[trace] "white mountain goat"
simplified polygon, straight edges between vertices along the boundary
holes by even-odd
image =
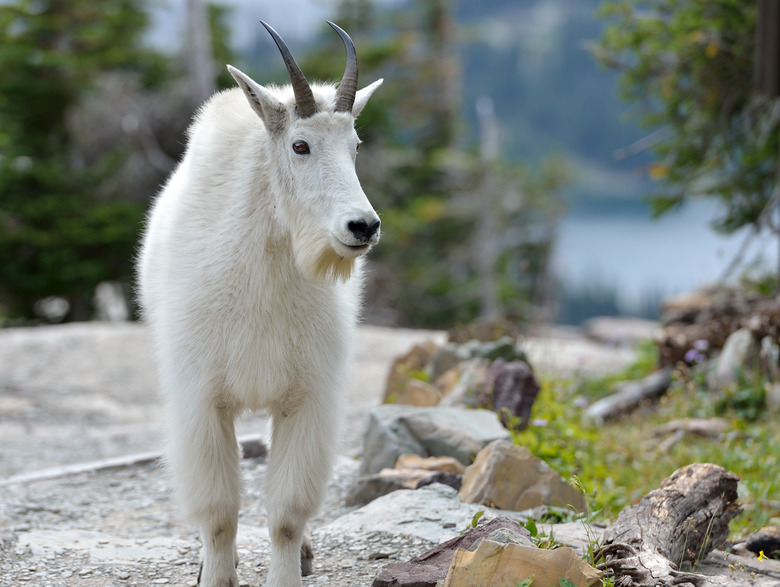
[[[262,23],[278,44],[292,83],[282,88],[261,86],[237,69],[227,66],[240,88],[218,93],[203,106],[191,127],[185,155],[156,200],[150,214],[139,260],[140,301],[154,340],[160,380],[166,402],[167,462],[177,494],[186,514],[199,525],[203,547],[199,584],[205,587],[237,587],[236,533],[242,484],[233,419],[246,410],[266,409],[272,417],[272,434],[266,485],[268,520],[272,548],[268,585],[301,586],[301,575],[311,571],[311,548],[304,536],[306,523],[319,507],[325,493],[337,440],[339,389],[344,382],[360,301],[362,257],[378,242],[380,221],[355,176],[355,156],[360,142],[353,124],[382,79],[357,92],[358,67],[353,42],[343,30],[331,23],[346,47],[347,65],[340,85],[309,85],[282,39],[269,25]]]

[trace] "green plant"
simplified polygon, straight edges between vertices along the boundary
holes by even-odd
[[[478,524],[480,519],[484,516],[485,512],[484,510],[478,510],[473,516],[471,521],[470,526],[472,529],[477,527]]]
[[[641,123],[659,130],[650,141],[658,159],[650,168],[650,176],[662,183],[662,192],[651,198],[655,213],[660,214],[679,207],[690,198],[705,196],[720,200],[720,215],[712,224],[717,231],[729,233],[747,225],[757,229],[772,225],[771,204],[775,188],[778,145],[778,118],[774,115],[775,99],[758,93],[753,78],[756,42],[757,3],[751,0],[612,0],[602,7],[601,16],[609,22],[599,42],[593,46],[593,53],[602,64],[619,71],[623,97],[636,105]]]
[[[583,514],[579,514],[579,518],[582,524],[586,534],[586,543],[583,553],[583,557],[586,562],[594,567],[606,562],[601,552],[601,539],[597,532],[593,529],[593,523],[600,513],[600,510],[593,510],[591,506],[591,501],[593,497],[593,493],[589,494],[582,483],[579,477],[575,476],[572,481],[574,485],[580,492],[584,498],[586,510]]]
[[[706,384],[706,365],[680,369],[674,373],[672,384],[665,397],[613,422],[598,425],[584,419],[581,399],[599,397],[611,382],[644,376],[653,354],[646,344],[638,363],[624,372],[608,378],[579,382],[568,379],[544,380],[531,416],[532,423],[526,431],[512,433],[514,441],[544,460],[565,478],[576,478],[575,482],[587,496],[588,511],[584,518],[591,524],[613,520],[622,509],[658,487],[661,481],[679,467],[695,462],[715,462],[740,476],[740,499],[744,512],[730,524],[735,540],[744,532],[769,524],[776,511],[773,506],[780,491],[780,478],[765,473],[780,468],[780,455],[773,447],[780,445],[780,430],[773,415],[766,409],[757,409],[761,391],[768,382],[764,380],[750,383],[750,392],[743,388],[739,393],[749,395],[753,399],[724,395],[736,401],[722,401],[710,392]],[[660,450],[656,434],[659,427],[669,421],[684,418],[711,418],[717,416],[726,419],[728,426],[721,440],[693,436]],[[568,521],[574,519],[574,514],[550,510],[546,515]],[[535,425],[532,421],[546,420],[546,425]]]

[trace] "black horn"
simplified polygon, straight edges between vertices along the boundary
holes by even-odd
[[[285,64],[290,78],[295,97],[298,116],[301,118],[308,118],[317,112],[317,107],[313,93],[305,77],[294,59],[285,43],[275,30],[269,25],[263,21],[260,21],[273,38],[282,55]]]
[[[358,66],[355,48],[352,40],[346,32],[331,21],[326,21],[340,36],[345,46],[347,62],[344,74],[337,90],[335,112],[351,112],[354,102],[357,89],[358,75]]]

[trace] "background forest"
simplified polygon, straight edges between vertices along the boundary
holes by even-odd
[[[351,0],[335,5],[328,16],[349,31],[358,47],[362,85],[382,76],[388,81],[357,123],[364,142],[357,166],[365,190],[383,217],[383,241],[372,257],[366,319],[381,324],[444,327],[477,319],[507,319],[518,324],[550,320],[576,323],[593,314],[618,312],[613,292],[567,290],[552,266],[554,246],[561,235],[563,214],[606,215],[651,215],[643,195],[662,190],[654,209],[671,209],[702,188],[704,170],[696,187],[687,182],[694,160],[718,167],[690,145],[675,143],[675,114],[690,122],[683,132],[701,142],[723,135],[722,145],[746,138],[718,134],[724,126],[746,125],[722,112],[721,118],[677,98],[700,84],[703,104],[719,100],[710,80],[679,73],[677,86],[671,73],[652,64],[663,63],[690,50],[711,65],[723,57],[721,85],[735,82],[726,74],[753,52],[754,3],[741,0],[679,3],[679,18],[669,37],[641,25],[641,9],[649,5],[668,16],[672,2],[616,2],[599,10],[600,0],[454,2],[450,0],[385,4]],[[94,286],[103,281],[119,281],[130,292],[135,248],[149,202],[182,153],[185,128],[198,105],[216,89],[233,86],[223,64],[234,63],[263,83],[287,79],[275,47],[258,27],[254,40],[237,51],[231,35],[231,8],[190,1],[178,38],[150,43],[160,7],[147,0],[17,0],[0,6],[0,247],[0,318],[30,320],[41,314],[41,300],[55,296],[68,301],[59,318],[72,321],[91,317]],[[748,203],[747,212],[720,223],[727,232],[766,221],[776,152],[776,117],[768,104],[752,101],[753,127],[763,138],[762,148],[740,155],[755,173],[720,183],[716,190],[727,204],[734,193]],[[291,38],[279,27],[309,78],[338,79],[344,51],[324,24],[314,34]],[[659,294],[651,291],[633,313],[655,313]],[[618,78],[639,115],[631,117],[618,92]],[[678,103],[676,112],[651,116],[654,106]],[[750,91],[749,74],[735,86]],[[744,113],[744,95],[732,109]],[[708,116],[687,116],[697,108]],[[647,130],[636,126],[643,115]]]

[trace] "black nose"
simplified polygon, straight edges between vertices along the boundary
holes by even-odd
[[[380,220],[378,219],[369,225],[366,221],[362,220],[349,222],[347,227],[354,237],[361,242],[367,242],[376,234],[380,227]]]

